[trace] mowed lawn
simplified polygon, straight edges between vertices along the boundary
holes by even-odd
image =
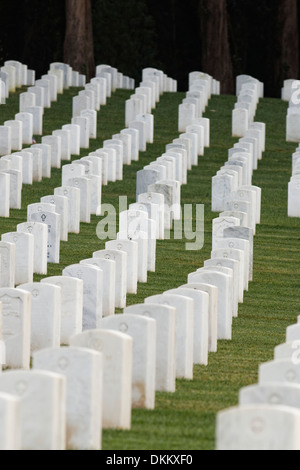
[[[215,446],[215,424],[218,411],[238,404],[238,396],[240,388],[257,382],[259,364],[273,359],[274,347],[285,341],[285,327],[297,322],[299,300],[300,220],[287,218],[287,189],[292,170],[292,155],[298,144],[285,143],[285,124],[287,104],[275,99],[262,99],[259,105],[255,121],[265,122],[267,126],[266,151],[253,178],[253,184],[262,188],[262,217],[254,242],[254,278],[239,310],[239,317],[233,321],[233,341],[218,341],[218,353],[210,354],[208,367],[195,366],[193,381],[178,380],[175,394],[157,393],[155,411],[133,410],[131,432],[103,431],[103,450],[213,450]],[[145,298],[186,283],[188,274],[202,267],[205,260],[210,258],[212,242],[212,220],[219,215],[211,212],[211,179],[228,158],[228,151],[238,139],[231,138],[231,113],[237,98],[233,96],[213,96],[204,115],[211,119],[211,146],[199,160],[199,165],[189,172],[188,184],[182,187],[182,204],[193,204],[195,214],[195,204],[205,204],[205,236],[203,248],[199,251],[185,251],[186,240],[167,240],[157,242],[157,259],[156,272],[149,274],[147,284],[139,284],[138,295],[128,295],[128,305],[143,302]],[[147,152],[140,154],[140,161],[124,167],[124,178],[122,182],[112,183],[103,188],[103,203],[113,204],[118,211],[118,196],[128,196],[128,203],[135,202],[136,172],[165,152],[165,146],[178,136],[178,106],[184,97],[184,93],[168,94],[164,94],[153,113],[155,117],[155,143],[147,146]],[[69,235],[69,241],[61,244],[61,259],[59,265],[49,265],[48,275],[61,275],[64,267],[91,257],[94,251],[104,248],[105,242],[98,239],[96,233],[97,225],[101,218],[92,216],[91,224],[81,224],[80,235]],[[98,138],[90,142],[90,151],[81,151],[81,157],[101,147],[104,140],[108,139],[125,127],[125,102],[133,92],[119,89],[98,113]],[[23,188],[22,211],[11,211],[11,219],[0,219],[0,234],[16,230],[17,224],[26,221],[26,208],[28,204],[38,202],[42,196],[53,194],[53,189],[61,185],[61,170],[53,170],[51,179]],[[63,94],[44,114],[44,136],[71,120],[71,98],[80,91],[73,88]],[[18,92],[0,108],[0,126],[5,120],[13,119],[18,110]],[[35,280],[39,281],[41,277],[35,275]]]

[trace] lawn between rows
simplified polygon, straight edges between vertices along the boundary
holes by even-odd
[[[103,430],[103,450],[213,450],[215,446],[215,424],[218,411],[238,404],[238,393],[241,388],[257,382],[259,364],[272,360],[274,347],[285,341],[285,328],[296,322],[300,297],[298,272],[300,240],[300,219],[288,219],[287,214],[287,187],[291,172],[291,156],[297,144],[285,143],[285,120],[287,105],[279,100],[263,99],[259,105],[255,120],[267,123],[266,151],[253,178],[253,184],[262,188],[262,217],[254,242],[254,279],[239,310],[239,317],[233,321],[233,341],[218,341],[218,353],[210,354],[208,367],[194,366],[194,381],[177,380],[176,394],[157,393],[155,410],[132,410],[132,429],[128,432]],[[189,172],[188,184],[182,187],[182,204],[205,204],[205,243],[201,251],[185,251],[186,240],[166,240],[157,242],[157,264],[155,273],[149,273],[147,284],[139,284],[137,295],[128,295],[127,305],[143,302],[145,298],[186,283],[188,274],[203,266],[205,260],[210,258],[212,239],[212,220],[219,215],[211,212],[211,179],[227,159],[228,150],[238,139],[231,138],[231,113],[237,97],[231,96],[214,96],[211,100],[205,114],[211,121],[211,146],[199,160],[199,165]],[[103,188],[102,201],[118,207],[118,196],[128,196],[128,203],[135,202],[136,172],[165,152],[166,144],[177,138],[178,106],[185,95],[181,93],[163,95],[154,113],[155,119],[155,143],[147,146],[147,151],[140,154],[140,161],[124,167],[124,178],[122,182],[112,183]],[[69,241],[61,243],[61,259],[59,265],[49,265],[48,276],[60,275],[64,267],[92,256],[93,252],[104,248],[104,242],[99,240],[96,235],[97,224],[101,218],[93,216],[90,224],[81,224],[80,235],[69,235]],[[90,151],[82,150],[81,157],[102,146],[102,142],[125,127],[125,101],[132,92],[119,90],[98,113],[98,136],[96,140],[91,140]],[[16,224],[26,221],[26,208],[28,204],[38,202],[41,196],[53,194],[54,188],[61,185],[61,170],[53,170],[51,179],[29,186],[24,186],[22,211],[11,211],[11,219],[0,219],[0,234],[16,230]],[[45,110],[44,125],[44,136],[54,131],[71,120],[71,98],[79,92],[73,88],[63,94],[49,110]],[[0,124],[9,119],[13,119],[18,110],[18,92],[0,110]],[[35,276],[35,281],[39,281],[42,276]]]

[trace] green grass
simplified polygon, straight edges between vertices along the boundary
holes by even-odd
[[[262,99],[255,120],[267,123],[266,151],[253,178],[253,184],[262,188],[262,217],[254,242],[254,278],[239,310],[239,317],[233,321],[233,341],[218,341],[218,353],[210,354],[208,367],[194,366],[194,381],[178,380],[175,394],[156,393],[156,406],[154,411],[132,410],[132,428],[129,432],[103,431],[103,450],[213,450],[215,446],[215,425],[217,412],[226,408],[237,405],[239,390],[243,387],[257,382],[259,364],[273,359],[274,347],[285,341],[285,328],[296,322],[300,298],[299,279],[300,220],[287,218],[287,189],[292,170],[291,157],[297,145],[285,143],[285,123],[287,104],[275,99]],[[182,204],[205,204],[205,241],[203,249],[198,252],[185,250],[185,240],[166,240],[157,242],[157,265],[155,273],[149,273],[148,284],[139,284],[137,296],[128,295],[128,305],[143,302],[144,298],[186,283],[188,274],[203,266],[204,261],[210,257],[212,238],[212,220],[219,215],[211,212],[211,179],[227,159],[228,149],[238,140],[231,137],[231,113],[237,97],[231,96],[215,96],[211,100],[204,116],[211,118],[211,146],[199,160],[199,166],[189,173],[188,184],[182,188]],[[103,203],[109,203],[117,207],[120,194],[128,197],[128,203],[135,202],[136,172],[165,152],[165,145],[178,137],[177,123],[178,107],[185,94],[164,94],[155,111],[155,144],[147,146],[147,152],[140,154],[140,161],[124,167],[124,181],[103,187]],[[80,235],[69,235],[69,241],[61,245],[61,261],[59,265],[49,265],[48,275],[60,275],[64,267],[90,257],[93,252],[104,247],[104,243],[97,239],[96,228],[99,218],[93,216],[90,224],[82,224]],[[98,138],[91,142],[90,151],[101,147],[103,141],[124,128],[125,116],[125,102],[132,92],[119,90],[98,113]],[[60,186],[61,171],[53,170],[52,178],[30,187],[24,187],[22,211],[11,211],[11,219],[0,219],[0,234],[15,230],[17,224],[26,220],[26,208],[28,204],[39,201],[40,196],[52,194],[55,187]],[[78,93],[78,89],[70,89],[45,113],[44,134],[48,134],[71,121],[71,97]],[[7,106],[1,106],[0,123],[12,118],[18,110],[18,97],[16,93],[8,101]],[[83,151],[81,157],[89,152]]]

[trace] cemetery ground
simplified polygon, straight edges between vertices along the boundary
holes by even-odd
[[[213,450],[215,446],[215,428],[217,412],[238,404],[238,393],[241,388],[257,382],[259,365],[273,359],[274,348],[285,341],[286,328],[298,320],[300,296],[299,281],[300,220],[287,217],[287,189],[291,173],[292,157],[296,144],[286,143],[285,136],[286,103],[276,99],[261,99],[255,120],[266,123],[267,129],[266,151],[253,178],[253,184],[262,188],[262,218],[254,240],[254,279],[245,295],[244,303],[239,305],[239,316],[233,320],[233,341],[218,341],[218,353],[210,353],[208,367],[194,366],[194,380],[176,380],[176,393],[156,393],[155,410],[132,410],[132,429],[126,432],[116,431],[103,431],[103,450]],[[212,96],[204,116],[211,119],[211,145],[199,159],[199,166],[189,173],[188,184],[182,187],[182,204],[205,204],[205,234],[204,247],[199,251],[185,251],[186,240],[167,240],[157,242],[157,260],[155,273],[148,273],[148,284],[139,284],[138,295],[127,295],[127,305],[143,302],[146,297],[160,293],[187,283],[187,275],[203,266],[205,260],[210,258],[212,239],[212,220],[219,215],[211,212],[211,179],[227,159],[228,151],[238,139],[231,138],[231,120],[236,96]],[[102,202],[118,208],[119,196],[128,196],[128,204],[135,202],[136,172],[165,152],[165,146],[178,136],[178,107],[184,97],[184,93],[165,93],[154,111],[155,121],[155,143],[147,146],[147,151],[140,154],[140,161],[124,167],[124,180],[102,187]],[[104,248],[105,243],[96,237],[96,228],[100,218],[93,215],[91,224],[81,224],[80,235],[69,234],[69,241],[61,244],[60,265],[48,264],[48,276],[60,275],[65,267],[91,257],[93,252]],[[90,141],[90,149],[81,151],[81,157],[101,147],[103,141],[124,128],[125,114],[125,100],[129,98],[131,91],[118,90],[98,112],[98,138]],[[28,204],[38,202],[42,196],[53,194],[54,188],[61,186],[61,170],[52,169],[52,178],[29,186],[23,186],[22,197],[22,211],[11,211],[10,219],[0,219],[0,234],[16,230],[17,224],[26,221],[26,209]],[[71,88],[58,98],[51,108],[45,110],[44,123],[44,135],[48,135],[69,121],[71,116],[71,98],[78,93],[78,88]],[[9,119],[13,119],[18,110],[20,90],[8,99],[6,105],[1,107],[0,124]],[[41,280],[41,276],[35,276],[35,281]]]

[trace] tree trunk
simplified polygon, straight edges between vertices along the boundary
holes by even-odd
[[[86,75],[89,81],[95,74],[94,46],[93,41],[92,15],[91,4],[91,0],[66,0],[66,31],[64,47],[64,62],[70,65],[74,70]]]
[[[234,94],[234,88],[233,68],[228,35],[228,24],[226,0],[200,0],[200,18],[202,38],[202,71],[209,74],[221,82],[221,92],[227,94]]]
[[[299,49],[298,26],[297,0],[276,0],[274,7],[276,4],[275,17],[275,23],[273,27],[273,33],[271,36],[271,41],[270,48],[273,52],[271,56],[270,70],[274,69],[270,76],[270,91],[272,96],[279,96],[284,80],[287,79],[293,78],[297,79],[299,71]]]

